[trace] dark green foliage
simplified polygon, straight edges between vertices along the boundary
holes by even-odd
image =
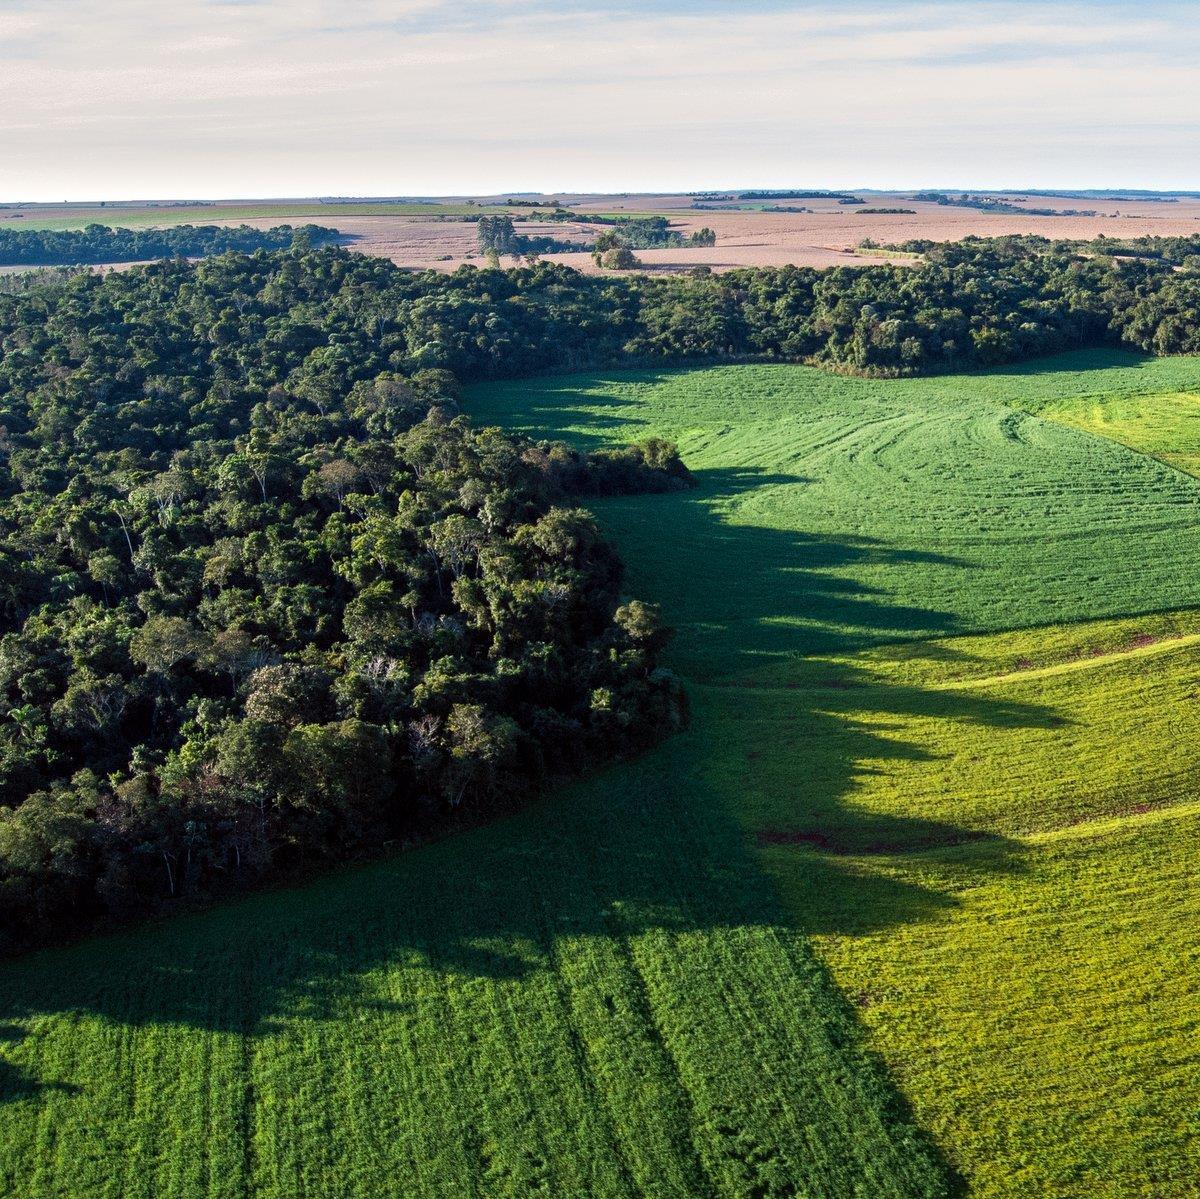
[[[539,214],[539,218],[603,227],[593,240],[572,241],[557,237],[528,235],[516,232],[513,216],[507,215],[485,216],[478,219],[478,242],[481,252],[487,255],[516,257],[549,253],[563,253],[591,249],[597,262],[606,251],[716,245],[716,234],[711,228],[705,227],[687,236],[671,228],[667,218],[654,216],[616,217],[576,213],[560,208],[548,214]],[[637,263],[635,259],[612,269],[627,269]]]
[[[477,224],[477,236],[480,249],[485,255],[510,255],[516,257],[549,253],[577,251],[584,248],[582,244],[559,238],[521,234],[516,232],[513,218],[508,215],[479,217]],[[547,219],[565,219],[575,214],[565,213],[561,217],[556,212]]]
[[[463,804],[484,812],[539,778],[646,742],[679,720],[676,687],[655,673],[656,638],[638,641],[635,622],[618,619],[620,564],[569,496],[678,488],[689,481],[672,448],[654,444],[590,456],[472,428],[454,415],[458,381],[609,362],[731,358],[806,359],[859,373],[910,374],[1000,362],[1073,347],[1120,343],[1164,354],[1200,350],[1200,278],[1170,265],[1196,247],[1180,242],[1132,261],[1065,243],[1016,238],[925,247],[917,268],[738,271],[719,276],[590,278],[559,266],[417,275],[337,248],[167,263],[106,277],[67,273],[30,280],[0,302],[0,786],[11,811],[0,825],[6,920],[51,922],[56,912],[140,905],[167,894],[213,889],[284,866],[408,836]]]
[[[737,193],[737,198],[745,200],[762,199],[835,199],[849,203],[860,203],[859,198],[849,193],[820,190],[757,189]]]
[[[511,254],[515,252],[514,247],[516,236],[512,217],[507,215],[481,216],[477,223],[477,237],[480,250],[486,254]]]
[[[372,274],[402,282],[395,268],[337,252],[163,264],[124,275],[72,277],[0,300],[0,425],[0,796],[0,922],[11,939],[177,896],[213,893],[309,861],[340,857],[422,833],[462,811],[473,819],[511,803],[540,781],[648,744],[684,718],[677,684],[655,668],[664,633],[653,610],[621,600],[621,563],[570,495],[679,487],[690,479],[671,445],[657,441],[596,457],[471,426],[455,413],[456,378],[388,328],[396,306],[368,285]]]
[[[605,226],[606,231],[598,235],[593,245],[594,249],[602,251],[616,247],[625,247],[632,249],[672,248],[692,244],[715,244],[715,233],[711,243],[685,240],[683,234],[671,228],[668,218],[660,216],[625,216],[613,217],[588,214],[578,217],[581,223]]]
[[[178,225],[160,229],[113,228],[93,223],[81,231],[26,230],[0,229],[0,265],[61,265],[113,263],[177,257],[200,257],[232,251],[244,252],[285,249],[296,244],[306,249],[338,241],[340,236],[336,230],[309,224],[296,229],[284,224],[266,231],[248,226],[230,227]]]
[[[597,264],[605,269],[618,271],[631,270],[641,264],[631,249],[623,245],[615,245],[602,251],[598,250],[593,254]]]

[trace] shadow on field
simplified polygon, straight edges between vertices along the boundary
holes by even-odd
[[[536,389],[514,389],[512,393],[513,410],[498,407],[487,414],[487,423],[500,423],[511,429],[520,429],[536,439],[560,437],[559,429],[571,428],[570,443],[584,451],[611,447],[616,433],[616,440],[631,441],[639,439],[650,427],[640,415],[644,409],[637,401],[612,393],[589,391],[583,403],[572,375],[542,379]],[[623,384],[633,383],[651,386],[663,383],[682,372],[676,370],[621,371],[618,377]]]
[[[598,503],[597,510],[624,553],[631,593],[657,600],[680,635],[672,652],[679,670],[689,678],[706,679],[782,657],[844,654],[889,642],[951,635],[958,631],[950,614],[921,606],[897,603],[863,579],[873,568],[922,563],[953,567],[967,565],[943,554],[896,548],[867,536],[841,539],[727,521],[730,511],[745,519],[736,501],[752,494],[765,506],[772,489],[807,485],[806,477],[748,468],[697,470],[698,490],[655,497],[652,505],[643,497],[623,497]]]
[[[1053,712],[969,693],[890,684],[848,662],[823,660],[897,640],[953,635],[956,623],[948,613],[895,603],[840,569],[930,559],[862,538],[838,541],[724,521],[724,502],[747,491],[804,484],[796,477],[723,469],[701,472],[702,488],[690,494],[608,501],[598,507],[633,563],[631,592],[660,601],[680,631],[674,662],[692,682],[693,726],[657,750],[550,797],[520,816],[369,867],[339,872],[306,887],[225,904],[214,911],[9,962],[0,975],[0,1020],[7,1021],[7,1046],[0,1046],[0,1102],[37,1099],[39,1089],[75,1085],[40,1077],[20,1038],[34,1017],[58,1012],[132,1028],[171,1024],[254,1038],[286,1033],[298,1021],[345,1021],[356,1012],[411,1014],[424,991],[444,993],[459,980],[507,982],[555,977],[564,947],[607,941],[635,961],[634,946],[652,942],[677,977],[701,982],[718,970],[730,1004],[771,1004],[755,980],[778,976],[780,959],[807,1008],[774,1015],[769,1042],[744,1040],[737,1023],[717,1028],[700,999],[683,1025],[687,1060],[734,1062],[773,1113],[802,1102],[816,1114],[810,1136],[867,1179],[882,1160],[923,1161],[943,1183],[902,1193],[951,1195],[959,1185],[866,1048],[854,1008],[836,987],[805,940],[816,934],[855,934],[939,917],[955,899],[870,867],[871,860],[919,853],[969,875],[1022,870],[1018,846],[985,830],[859,811],[847,800],[864,771],[928,752],[887,735],[887,717],[923,714],[1015,730],[1059,721]],[[799,1077],[793,1064],[822,1054],[841,1062]],[[783,903],[759,850],[775,868],[786,865],[789,903]],[[726,1114],[731,1155],[746,1111]],[[665,1018],[649,991],[643,999],[648,1028]],[[718,930],[735,930],[736,952],[713,947]],[[89,1078],[118,1070],[117,1062],[88,1062]],[[684,984],[670,1003],[692,1003]]]

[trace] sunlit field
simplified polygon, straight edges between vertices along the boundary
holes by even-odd
[[[529,813],[321,881],[6,963],[0,974],[0,1191],[17,1196],[558,1196],[885,1197],[1193,1196],[1200,1171],[1200,1011],[1192,996],[1200,949],[1193,848],[1200,821],[1193,784],[1200,748],[1200,482],[1175,468],[1196,452],[1190,412],[1200,361],[1091,353],[980,376],[872,383],[785,365],[603,374],[479,386],[464,405],[475,418],[591,446],[659,434],[675,438],[701,485],[692,492],[597,501],[595,510],[626,556],[630,592],[660,602],[679,634],[668,657],[692,696],[693,726],[649,754],[540,799]]]

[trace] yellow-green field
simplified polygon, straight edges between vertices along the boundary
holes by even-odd
[[[1084,354],[978,377],[871,383],[779,367],[577,378],[488,387],[479,398],[484,415],[587,443],[659,433],[676,438],[702,481],[700,493],[651,508],[645,501],[610,500],[599,507],[634,566],[635,587],[660,598],[682,630],[677,656],[692,677],[697,723],[690,736],[702,780],[738,814],[799,928],[811,937],[918,1117],[976,1196],[1195,1196],[1200,1187],[1200,1006],[1193,989],[1200,956],[1194,839],[1200,823],[1200,626],[1195,483],[1172,468],[1195,466],[1200,362]]]
[[[1168,393],[1164,394],[1103,396],[1051,401],[1040,407],[1039,415],[1119,442],[1134,449],[1154,456],[1189,474],[1200,475],[1200,395],[1195,392]]]
[[[372,866],[0,966],[0,1193],[23,1197],[585,1196],[858,1199],[1184,1198],[1200,1194],[1200,897],[1194,848],[1200,816],[1200,481],[1174,467],[1195,450],[1189,398],[1200,391],[1200,361],[1092,354],[972,377],[872,383],[783,366],[595,375],[478,387],[465,406],[478,417],[594,445],[660,433],[676,438],[701,484],[693,493],[602,500],[595,509],[626,555],[631,593],[660,601],[680,632],[670,656],[693,698],[693,727],[650,753],[548,796],[522,815]]]

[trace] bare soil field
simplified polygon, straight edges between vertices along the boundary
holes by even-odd
[[[1014,192],[999,198],[1023,208],[1094,211],[1095,216],[1000,213],[914,200],[906,193],[858,192],[862,205],[841,204],[832,198],[701,202],[684,195],[559,195],[539,197],[579,212],[667,215],[676,229],[686,235],[707,225],[717,233],[716,247],[637,251],[647,270],[680,271],[703,265],[719,271],[746,266],[802,265],[820,267],[902,261],[858,250],[864,238],[885,246],[914,239],[955,240],[972,235],[1038,234],[1049,237],[1076,238],[1200,235],[1200,198],[1182,196],[1169,201],[1132,197],[1040,196]],[[312,200],[226,201],[192,207],[44,205],[0,207],[0,229],[12,220],[15,227],[80,227],[92,221],[122,225],[197,223],[270,225],[312,222],[339,229],[357,251],[383,256],[409,268],[451,270],[465,262],[482,260],[476,244],[474,216],[508,212],[517,218],[529,212],[525,205],[506,206],[503,197],[449,197],[433,202],[321,203]],[[521,221],[520,233],[584,242],[596,229],[570,223]],[[544,255],[590,273],[597,271],[588,252]],[[905,208],[912,214],[859,212],[863,208]],[[806,209],[794,212],[768,211],[772,206]]]

